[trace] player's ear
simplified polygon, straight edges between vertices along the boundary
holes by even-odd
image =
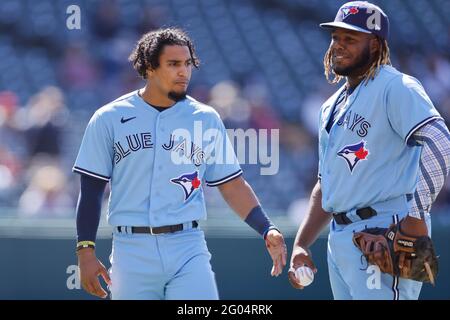
[[[146,71],[147,78],[148,78],[152,77],[154,73],[154,69],[150,68],[149,67]]]

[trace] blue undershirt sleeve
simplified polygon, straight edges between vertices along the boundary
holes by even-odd
[[[101,208],[103,196],[107,181],[96,178],[83,174],[81,174],[81,187],[76,211],[77,213],[76,223],[77,227],[77,242],[82,241],[91,241],[95,242],[96,236],[101,214]]]

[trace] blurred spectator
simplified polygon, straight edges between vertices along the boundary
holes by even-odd
[[[7,149],[18,157],[23,158],[26,154],[25,142],[22,130],[23,124],[21,121],[18,108],[18,96],[14,93],[9,91],[0,92],[0,145]]]
[[[317,127],[319,122],[319,113],[321,105],[331,96],[332,92],[332,87],[328,85],[324,80],[319,86],[317,90],[310,93],[303,102],[301,106],[298,111],[301,122],[305,127],[308,131],[311,136],[317,137],[318,133]]]
[[[25,217],[32,217],[36,216],[43,217],[64,217],[73,216],[73,212],[74,202],[69,193],[71,191],[67,189],[67,183],[65,174],[58,165],[54,163],[48,158],[44,161],[40,160],[41,163],[31,169],[31,177],[24,192],[20,197],[18,206],[19,214]]]
[[[56,157],[60,155],[64,126],[68,116],[61,90],[55,87],[47,87],[31,98],[28,104],[26,116],[27,124],[25,131],[30,157],[34,156],[41,153],[47,154]]]
[[[450,97],[450,65],[449,61],[445,59],[441,56],[437,54],[432,54],[427,57],[427,64],[428,70],[425,74],[423,84],[426,89],[429,93],[433,100],[439,110],[444,113],[444,116],[449,116],[449,110],[444,108],[446,107],[446,103]]]
[[[83,89],[92,89],[99,80],[98,75],[98,68],[92,57],[88,52],[84,43],[78,42],[73,43],[69,43],[65,51],[61,62],[59,66],[59,72],[61,84],[66,88]]]
[[[137,29],[137,34],[144,34],[165,24],[167,20],[167,11],[166,13],[167,8],[165,6],[151,5],[146,5],[140,12],[140,16],[139,23]]]
[[[120,8],[115,0],[108,0],[104,1],[100,1],[93,16],[92,20],[93,30],[95,35],[102,40],[110,39],[114,37],[120,29],[121,25],[120,16]]]
[[[19,191],[18,189],[22,171],[21,159],[15,156],[5,148],[0,145],[0,202],[1,206],[8,206],[12,207],[16,205],[16,198]]]
[[[14,206],[18,190],[21,180],[22,171],[24,166],[23,162],[26,157],[26,151],[23,133],[17,120],[17,109],[18,97],[12,92],[0,92],[0,206],[6,204],[10,206]]]

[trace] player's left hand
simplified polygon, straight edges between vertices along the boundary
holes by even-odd
[[[408,215],[399,222],[401,232],[409,236],[416,237],[424,236],[428,236],[428,229],[426,224],[424,220],[415,218]],[[399,256],[398,263],[400,271],[401,276],[409,275],[411,268],[411,260],[406,258],[406,253],[402,252]]]
[[[277,276],[281,274],[284,267],[285,267],[286,263],[287,250],[283,235],[277,230],[273,229],[267,233],[265,241],[267,249],[273,261],[273,266],[271,272],[271,276]]]

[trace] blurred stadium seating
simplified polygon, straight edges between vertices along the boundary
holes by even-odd
[[[102,1],[72,0],[50,1],[2,0],[0,6],[0,206],[0,215],[13,212],[20,216],[73,217],[78,191],[78,178],[70,172],[86,124],[95,109],[123,94],[143,85],[127,61],[131,49],[142,33],[159,26],[180,26],[187,30],[195,42],[203,66],[194,73],[189,93],[196,98],[217,108],[229,128],[280,128],[280,162],[278,175],[260,177],[260,165],[243,165],[246,177],[272,215],[285,215],[302,205],[316,179],[317,162],[315,125],[319,104],[335,89],[324,80],[322,60],[329,42],[329,34],[318,27],[318,23],[333,19],[337,8],[345,1],[325,0],[109,0]],[[390,44],[393,64],[403,71],[417,77],[424,85],[438,109],[448,119],[450,112],[450,0],[376,0],[389,15],[392,27]],[[81,30],[69,30],[66,26],[66,7],[76,3],[81,9]],[[437,212],[445,212],[450,202],[450,183],[446,184],[435,206]],[[225,205],[215,190],[207,190],[210,207],[220,207]],[[52,184],[47,177],[50,173],[54,178]],[[16,212],[5,208],[20,208]]]

